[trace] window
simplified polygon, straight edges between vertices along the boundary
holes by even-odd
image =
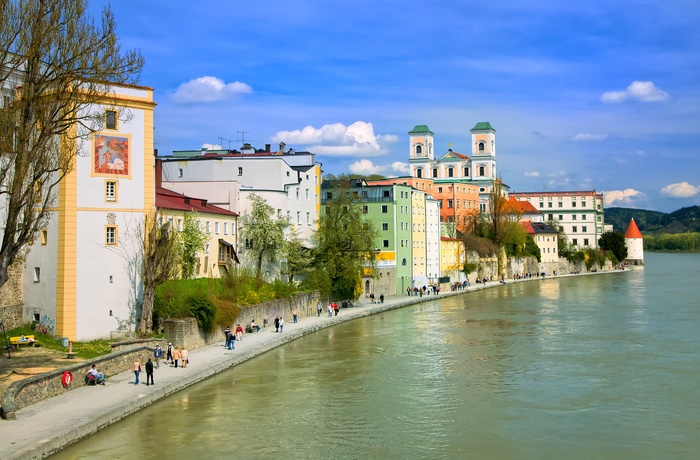
[[[407,261],[404,257],[402,260],[402,266],[406,266],[407,265]]]
[[[384,190],[383,193],[383,197],[388,198],[390,197],[390,191],[388,190]]]
[[[117,115],[117,111],[113,110],[105,110],[105,119],[104,121],[105,125],[105,129],[116,130],[118,126],[117,127],[117,122],[118,118]]]
[[[421,145],[417,145],[416,148],[416,154],[420,154],[419,155],[422,153],[422,149]]]
[[[573,221],[577,220],[577,215],[573,214],[575,215],[572,215],[572,220],[575,220]]]
[[[178,171],[178,178],[182,178],[184,174],[184,172],[182,168],[179,168]]]
[[[448,206],[446,207],[451,208],[453,207],[453,200],[448,200]]]
[[[542,208],[544,207],[544,203],[543,202],[539,202],[539,207]]]
[[[302,224],[301,217],[301,212],[299,211],[297,211],[297,224],[300,225]]]
[[[307,201],[311,200],[310,199],[310,192],[308,188],[305,191],[305,196]]]
[[[548,208],[552,208],[553,205],[552,202],[548,202]]]
[[[215,234],[218,235],[219,235],[220,231],[220,224],[219,222],[215,222],[214,226],[215,230]]]
[[[306,216],[307,225],[311,225],[311,214],[312,213],[308,212],[307,211]]]
[[[453,168],[449,168],[448,171],[448,177],[454,177],[454,172]]]
[[[245,248],[248,249],[252,249],[254,248],[253,239],[250,239],[246,238],[245,241]]]
[[[572,242],[574,246],[578,246],[578,241],[575,237],[573,240],[572,238]]]
[[[479,141],[478,148],[479,153],[484,153],[484,148],[485,150],[484,143]]]
[[[584,214],[581,215],[581,220],[586,220],[586,215]]]
[[[388,206],[386,205],[382,205],[382,213],[388,213]]]
[[[383,244],[382,242],[383,248],[389,248],[389,240],[383,240]]]
[[[39,283],[40,281],[40,267],[34,267],[33,278],[33,282],[35,283]]]
[[[210,245],[208,242],[205,247],[205,254],[209,254],[210,252]],[[205,268],[206,266],[207,265],[209,264],[205,264]],[[205,269],[206,271],[206,268]]]
[[[585,233],[587,232],[587,226],[582,226],[582,232]]]
[[[560,221],[564,220],[563,219],[563,215],[558,215],[559,222]]]
[[[243,169],[242,167],[238,167],[238,176],[242,176],[243,174]]]
[[[108,225],[110,226],[106,226],[105,244],[109,246],[113,246],[117,244],[117,227],[112,225]]]
[[[438,176],[438,168],[433,168],[433,176],[432,174],[433,178],[439,177]]]
[[[205,224],[205,232],[208,236],[211,232],[211,225],[210,221],[206,221]]]
[[[586,206],[586,202],[584,201],[581,202],[581,207],[585,208]]]
[[[559,201],[561,202],[558,202],[558,206],[559,208],[563,208],[563,202]]]
[[[464,176],[467,177],[469,176],[469,169],[470,168],[466,167],[464,169]]]
[[[109,202],[117,202],[117,181],[113,180],[106,180],[105,183],[105,200]]]
[[[384,231],[388,231],[389,229],[389,227],[388,223],[382,223],[382,230]]]
[[[299,200],[300,198],[300,191],[298,187],[296,190],[296,199]]]
[[[588,239],[584,239],[584,246],[589,246],[589,241]]]
[[[326,192],[326,199],[328,200],[332,199],[333,195],[332,196],[332,192]]]
[[[573,226],[572,229],[572,233],[576,233],[578,229],[577,226]]]
[[[41,244],[43,245],[47,245],[48,239],[48,231],[44,229],[45,230],[41,230]]]
[[[485,174],[485,168],[484,166],[480,166],[479,169],[479,176],[484,176]]]
[[[178,231],[181,232],[182,232],[182,226],[183,222],[181,218],[179,219],[178,220]]]
[[[224,222],[223,227],[223,231],[224,235],[228,235],[228,222]]]
[[[574,201],[573,200],[571,204],[573,209],[574,208],[575,208],[577,203]]]
[[[553,218],[553,214],[548,214],[548,219],[549,221],[553,221],[554,220]]]
[[[442,193],[442,187],[438,187],[438,193]]]
[[[362,212],[363,214],[367,214],[368,212],[368,206],[363,206],[362,208]]]

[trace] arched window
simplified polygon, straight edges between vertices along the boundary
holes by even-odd
[[[452,169],[451,166],[448,170],[448,177],[454,177],[453,167]]]
[[[470,168],[466,167],[464,169],[464,176],[467,177],[469,176],[469,169]]]
[[[406,258],[403,258],[402,261],[402,266],[406,266],[407,265],[407,261]]]
[[[484,143],[479,141],[478,148],[479,153],[484,153],[485,147]]]
[[[415,151],[416,149],[416,154],[420,155],[421,153],[422,155],[422,147],[421,145],[417,145]]]
[[[484,176],[485,174],[485,170],[484,166],[480,166],[479,169],[479,176]]]
[[[438,176],[438,168],[433,168],[433,178],[439,177]]]
[[[422,168],[417,168],[416,171],[416,177],[418,178],[422,178]]]

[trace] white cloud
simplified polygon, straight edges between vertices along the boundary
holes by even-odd
[[[202,149],[213,150],[219,150],[223,149],[223,146],[218,144],[211,144],[206,143],[201,146]]]
[[[540,172],[536,171],[525,171],[524,173],[525,177],[540,177]]]
[[[288,144],[302,145],[304,149],[320,155],[335,156],[356,156],[360,155],[374,157],[389,153],[383,146],[397,141],[399,136],[391,135],[383,135],[375,134],[372,123],[357,121],[348,126],[341,123],[323,125],[320,129],[312,126],[307,126],[300,130],[290,131],[280,131],[272,139],[276,142],[282,141]]]
[[[646,201],[647,197],[643,192],[629,188],[631,189],[606,191],[602,192],[604,195],[604,206],[607,207],[615,206],[622,207],[637,207],[642,202]]]
[[[653,82],[649,81],[635,81],[622,91],[605,92],[601,97],[601,101],[605,103],[620,103],[630,100],[642,102],[659,102],[668,100],[670,97],[668,93],[655,86]]]
[[[391,173],[405,174],[409,172],[409,164],[397,161],[389,165],[375,165],[370,159],[362,159],[349,165],[350,173],[366,175],[373,174],[391,175]]]
[[[688,198],[693,197],[700,194],[700,186],[696,186],[692,185],[687,182],[677,183],[668,185],[662,188],[660,192],[663,195],[673,198]]]
[[[574,136],[572,140],[577,141],[597,141],[604,140],[608,138],[608,134],[597,134],[583,133],[579,133]]]
[[[234,96],[241,94],[249,94],[253,92],[252,88],[248,84],[240,82],[226,83],[222,80],[216,77],[208,76],[203,76],[181,84],[175,92],[171,94],[171,98],[178,103],[205,102],[215,102],[229,99]]]

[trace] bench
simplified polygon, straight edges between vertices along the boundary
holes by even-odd
[[[35,341],[34,335],[29,335],[25,336],[22,336],[10,337],[10,341],[11,345],[34,345]]]

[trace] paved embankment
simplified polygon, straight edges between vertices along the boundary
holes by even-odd
[[[145,386],[146,372],[141,373],[141,385],[133,386],[134,376],[129,370],[109,377],[105,386],[83,386],[17,411],[15,420],[0,420],[0,458],[7,460],[12,459],[43,458],[104,428],[158,400],[283,344],[318,330],[349,320],[421,302],[430,301],[479,289],[498,286],[498,282],[473,285],[465,291],[448,292],[435,296],[412,297],[404,296],[386,296],[384,304],[369,304],[367,300],[352,308],[342,309],[338,316],[328,317],[325,309],[319,318],[315,316],[300,318],[298,323],[294,324],[290,314],[285,318],[284,333],[276,334],[273,327],[268,327],[257,333],[245,334],[243,340],[235,342],[236,349],[231,351],[225,349],[222,343],[203,347],[189,351],[190,363],[187,368],[172,368],[162,361],[159,368],[154,371],[155,386]]]

